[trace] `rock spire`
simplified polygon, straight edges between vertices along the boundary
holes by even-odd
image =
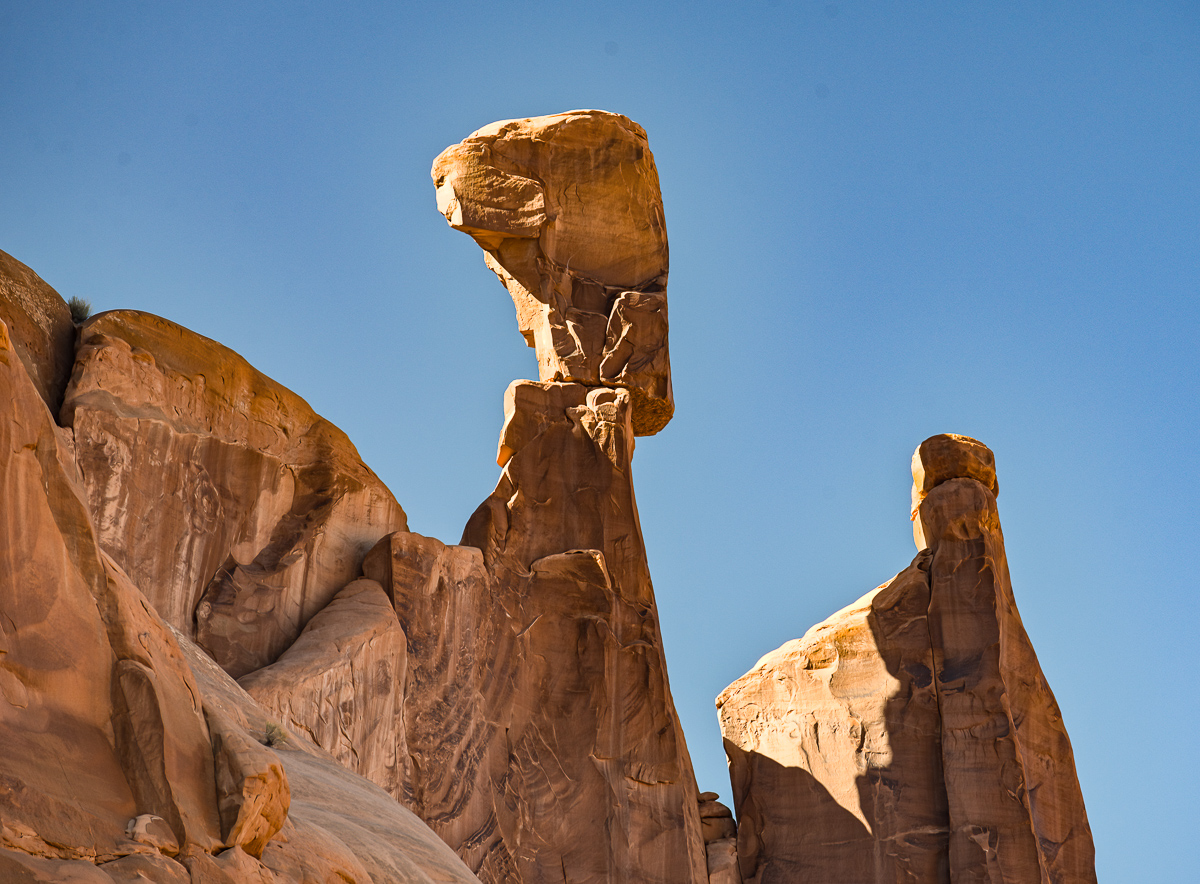
[[[918,557],[896,577],[764,658],[717,699],[739,817],[738,857],[746,882],[821,882],[827,884],[900,881],[1085,884],[1095,881],[1094,849],[1066,729],[1014,603],[996,503],[998,489],[993,452],[973,438],[944,434],[924,441],[913,457],[913,518]]]

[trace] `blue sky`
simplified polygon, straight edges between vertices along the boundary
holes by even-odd
[[[505,385],[537,370],[516,329],[511,303],[470,239],[449,229],[436,211],[428,166],[441,149],[490,121],[591,106],[624,113],[646,126],[660,171],[671,247],[671,344],[678,415],[658,437],[639,440],[634,473],[675,693],[701,786],[730,796],[712,698],[766,653],[890,577],[911,560],[908,457],[921,440],[939,431],[972,434],[997,452],[1000,503],[1017,600],[1072,737],[1104,881],[1185,881],[1195,878],[1191,842],[1199,821],[1187,748],[1200,726],[1196,597],[1190,577],[1197,546],[1197,344],[1200,317],[1200,8],[1193,3],[1001,3],[492,4],[8,3],[0,6],[0,245],[69,297],[159,313],[236,349],[344,429],[408,511],[413,529],[452,542],[499,475],[493,460]]]

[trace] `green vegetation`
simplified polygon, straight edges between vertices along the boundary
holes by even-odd
[[[73,297],[69,300],[68,304],[73,322],[77,324],[81,323],[87,319],[91,311],[91,305],[89,301],[77,297]]]
[[[274,747],[283,745],[288,742],[288,734],[281,726],[275,723],[269,722],[265,727],[262,743],[269,747]]]

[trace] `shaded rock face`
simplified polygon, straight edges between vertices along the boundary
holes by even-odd
[[[58,294],[31,269],[7,253],[0,251],[0,316],[6,324],[13,349],[51,413],[57,414],[72,369],[75,345],[75,329],[68,306]]]
[[[967,437],[944,435],[925,441],[914,456],[914,532],[922,549],[910,566],[886,584],[773,653],[717,698],[739,816],[739,862],[746,881],[881,882],[1095,882],[1093,845],[1068,739],[1059,711],[1015,608],[996,506],[994,456],[984,445]]]
[[[62,410],[62,422],[73,430],[79,467],[102,547],[121,565],[169,623],[195,639],[236,678],[272,662],[293,642],[309,619],[359,574],[361,558],[382,536],[406,527],[405,513],[386,488],[362,462],[345,434],[315,414],[302,399],[258,372],[231,350],[166,320],[133,310],[96,315],[83,326],[79,351]]]
[[[667,342],[667,300],[668,249],[658,175],[644,129],[622,115],[593,110],[580,110],[556,115],[498,122],[484,127],[442,153],[432,165],[439,209],[452,227],[470,234],[485,251],[487,263],[508,289],[516,307],[519,328],[527,343],[537,351],[540,379],[626,388],[634,403],[632,425],[638,436],[655,434],[670,420],[674,409]]]

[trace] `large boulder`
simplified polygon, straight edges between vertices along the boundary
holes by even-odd
[[[432,165],[439,209],[452,227],[471,235],[486,252],[486,261],[514,298],[520,332],[537,352],[540,379],[627,388],[633,398],[632,428],[639,435],[655,434],[670,420],[674,408],[667,341],[667,305],[668,245],[657,171],[644,129],[624,116],[597,110],[579,110],[553,115],[492,123],[445,150]]]

